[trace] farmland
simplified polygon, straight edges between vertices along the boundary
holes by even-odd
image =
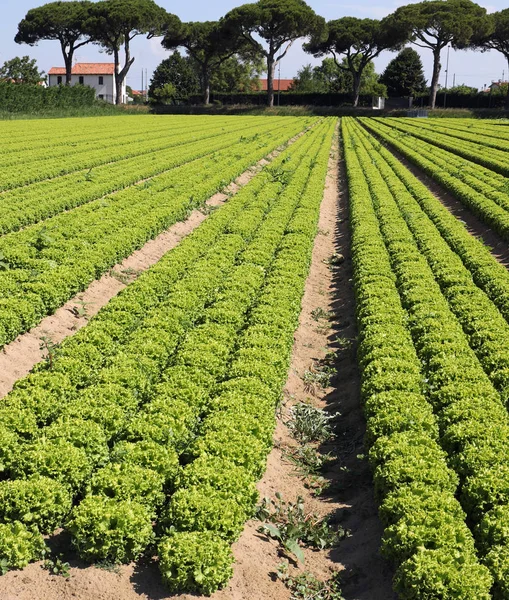
[[[387,599],[393,589],[400,599],[509,599],[509,274],[505,261],[484,241],[489,235],[504,247],[509,239],[509,142],[503,124],[461,119],[145,116],[66,120],[66,132],[49,121],[5,123],[0,188],[0,342],[9,357],[34,327],[51,327],[51,317],[148,242],[186,221],[198,209],[202,218],[167,251],[130,279],[89,318],[84,309],[75,313],[81,325],[54,344],[50,332],[44,336],[40,356],[3,397],[0,409],[0,558],[6,574],[0,581],[0,595],[14,589],[16,569],[32,569],[58,537],[64,540],[62,557],[87,565],[130,565],[151,558],[165,595],[193,592],[225,598],[266,597],[278,556],[289,558],[290,573],[298,573],[304,558],[322,572],[347,569],[352,543],[364,546],[353,565],[362,575],[341,580],[346,598],[358,597],[358,582]],[[282,533],[283,499],[276,495],[277,520],[258,497],[284,488],[293,503],[298,489],[322,517],[307,534]],[[323,438],[295,434],[298,407],[321,414]],[[299,480],[288,465],[302,450],[323,462]],[[276,598],[289,598],[293,580],[281,569]],[[257,571],[261,580],[245,577],[249,591],[239,592],[238,569]],[[255,536],[250,523],[255,515],[266,522]],[[239,557],[239,541],[259,559]],[[383,534],[357,543],[369,527]],[[76,586],[72,594],[88,600],[93,596]],[[29,585],[20,598],[39,598]],[[217,205],[206,204],[218,191],[224,194]],[[329,521],[331,505],[342,517]],[[469,214],[468,226],[455,214]],[[321,467],[336,463],[330,474]],[[264,572],[266,556],[274,559]]]

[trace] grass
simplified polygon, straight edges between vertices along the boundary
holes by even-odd
[[[136,115],[148,114],[150,110],[148,106],[140,105],[117,106],[104,103],[91,106],[78,108],[58,109],[52,109],[33,111],[12,112],[0,110],[0,120],[18,120],[41,119],[76,118],[83,117],[115,116]]]

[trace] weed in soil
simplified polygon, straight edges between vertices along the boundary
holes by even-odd
[[[49,552],[45,552],[45,559],[41,567],[47,570],[54,575],[59,575],[63,577],[67,580],[69,580],[71,576],[70,569],[70,563],[63,561],[63,555],[61,554],[55,557],[53,557]]]
[[[278,565],[277,576],[292,593],[291,600],[344,600],[341,590],[340,583],[340,573],[335,573],[328,581],[322,582],[309,572],[302,573],[295,576],[291,576],[288,571],[288,563],[284,562]]]
[[[299,441],[303,443],[314,442],[323,442],[332,439],[334,436],[330,423],[333,416],[328,414],[322,409],[318,408],[307,402],[296,404],[290,408],[291,417],[286,424],[294,437]]]
[[[276,492],[276,499],[264,498],[256,510],[256,518],[263,522],[258,531],[279,542],[286,552],[294,555],[300,563],[304,563],[304,555],[301,545],[322,549],[334,547],[346,536],[346,532],[341,528],[335,529],[328,523],[327,519],[314,514],[305,512],[303,499],[300,495],[294,503],[283,501],[281,494]]]

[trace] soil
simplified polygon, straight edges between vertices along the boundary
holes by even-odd
[[[59,343],[76,332],[87,324],[88,320],[92,317],[116,295],[143,272],[159,261],[165,253],[177,246],[182,239],[188,235],[206,219],[207,211],[197,209],[192,212],[186,220],[175,224],[118,264],[99,279],[95,281],[84,291],[73,297],[53,314],[43,319],[39,325],[18,337],[0,350],[0,399],[10,392],[15,382],[28,374],[35,365],[46,357],[46,352],[41,346],[42,337],[47,337],[54,343]],[[217,193],[207,200],[205,204],[211,207],[219,206],[246,184],[267,164],[283,150],[281,146],[247,170],[221,192]],[[289,140],[288,144],[292,144],[302,133]]]
[[[343,165],[338,169],[337,144],[331,156],[310,273],[306,283],[299,326],[296,332],[291,365],[274,437],[274,447],[268,458],[266,473],[258,486],[261,495],[273,498],[278,491],[286,501],[295,501],[298,496],[303,496],[307,511],[331,518],[331,522],[348,530],[348,536],[333,550],[305,550],[305,564],[301,566],[282,552],[277,543],[256,532],[260,522],[250,521],[233,549],[236,561],[233,578],[225,589],[213,594],[212,600],[288,600],[292,594],[277,577],[277,566],[284,561],[289,562],[290,574],[307,571],[323,581],[339,570],[342,574],[342,587],[345,600],[390,600],[395,598],[391,588],[392,571],[379,554],[381,527],[374,498],[371,473],[364,458],[363,438],[365,427],[359,400],[359,375],[355,360],[356,347],[355,305],[352,284],[352,269],[349,246],[348,204]],[[69,581],[40,568],[42,563],[32,564],[22,571],[10,572],[0,578],[0,599],[5,600],[182,600],[190,600],[198,596],[187,594],[170,596],[161,582],[155,561],[145,560],[110,571],[87,565],[65,554],[71,565]],[[331,413],[336,437],[320,447],[319,452],[331,453],[333,460],[324,475],[330,487],[321,496],[315,496],[284,456],[285,451],[297,446],[286,425],[291,404],[307,400]],[[337,374],[327,389],[305,387],[302,375],[324,357],[328,350],[335,350]],[[50,540],[56,550],[69,548],[66,533]],[[342,255],[337,266],[329,267],[327,262],[333,254]],[[331,312],[331,318],[317,318],[316,308]]]

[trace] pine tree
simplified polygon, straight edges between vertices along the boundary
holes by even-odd
[[[387,66],[379,81],[386,84],[389,97],[409,96],[413,96],[426,91],[426,80],[424,76],[423,67],[419,54],[411,48],[407,47],[402,50]]]

